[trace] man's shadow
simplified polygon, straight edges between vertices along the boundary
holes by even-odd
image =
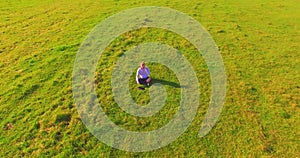
[[[184,87],[179,84],[174,82],[173,82],[165,80],[159,79],[151,78],[151,83],[152,85],[156,83],[161,83],[159,84],[171,86],[176,88],[180,88]]]

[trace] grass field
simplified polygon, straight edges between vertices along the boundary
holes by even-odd
[[[78,157],[82,156],[93,157],[185,157],[300,157],[300,151],[300,6],[299,0],[280,1],[268,0],[220,1],[222,0],[204,1],[195,0],[187,1],[180,0],[128,1],[115,0],[91,1],[39,1],[35,0],[19,1],[0,1],[0,157],[54,157]],[[166,124],[177,111],[180,99],[180,88],[173,86],[179,84],[174,74],[165,66],[153,63],[148,63],[153,78],[164,80],[164,86],[168,93],[164,108],[156,115],[146,118],[134,117],[122,111],[115,102],[112,95],[110,84],[111,73],[115,62],[122,53],[143,42],[160,42],[168,44],[181,51],[193,66],[199,81],[200,88],[200,102],[197,114],[190,126],[179,138],[167,146],[153,151],[136,153],[117,150],[103,143],[93,136],[81,121],[74,102],[72,91],[72,71],[77,51],[87,35],[95,26],[106,18],[123,10],[141,6],[160,6],[169,7],[187,14],[197,20],[209,31],[220,50],[226,70],[227,80],[227,89],[226,100],[221,114],[214,128],[205,137],[199,138],[198,132],[210,101],[211,89],[211,84],[207,67],[201,56],[188,41],[174,33],[155,28],[145,28],[128,32],[115,39],[106,50],[98,64],[95,76],[98,98],[106,114],[118,125],[126,129],[137,131],[147,131],[156,129]],[[130,92],[134,100],[141,105],[146,104],[150,101],[148,90],[138,92],[134,79],[133,71],[130,82]]]

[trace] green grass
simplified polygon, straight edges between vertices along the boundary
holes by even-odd
[[[299,93],[300,89],[299,55],[300,45],[300,3],[295,0],[285,1],[257,0],[253,1],[247,0],[242,2],[234,1],[181,1],[177,0],[173,1],[84,1],[32,1],[0,1],[0,147],[0,157],[24,156],[29,157],[50,156],[69,157],[73,156],[106,157],[123,157],[127,156],[138,157],[254,157],[296,157],[300,155],[300,97]],[[216,125],[206,137],[198,138],[198,132],[209,103],[210,95],[210,81],[208,69],[200,55],[190,43],[174,33],[159,29],[147,28],[128,32],[119,37],[107,48],[98,64],[96,75],[98,99],[109,118],[123,128],[138,131],[149,131],[165,125],[177,111],[179,104],[180,89],[171,85],[165,84],[168,95],[164,108],[157,114],[148,118],[134,117],[122,111],[113,100],[110,84],[110,77],[114,64],[120,55],[134,46],[146,42],[158,41],[168,44],[181,51],[193,66],[199,80],[200,90],[200,103],[196,117],[185,133],[176,140],[167,146],[154,151],[139,153],[121,151],[108,146],[100,141],[91,134],[81,121],[74,102],[72,91],[72,70],[78,48],[92,28],[106,18],[122,10],[142,6],[152,5],[169,7],[186,13],[198,21],[210,32],[221,52],[226,69],[227,79],[227,94],[223,110]],[[153,77],[175,83],[179,82],[169,69],[159,64],[149,63]],[[138,103],[143,105],[149,102],[148,90],[138,91],[134,82],[134,71],[129,84],[130,91],[133,98]]]

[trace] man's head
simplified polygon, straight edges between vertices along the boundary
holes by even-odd
[[[143,60],[140,64],[141,69],[142,68],[145,68],[145,62]]]

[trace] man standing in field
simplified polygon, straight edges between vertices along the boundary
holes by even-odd
[[[151,81],[151,78],[149,77],[150,75],[150,71],[148,67],[144,65],[146,64],[145,63],[143,60],[140,64],[140,66],[137,71],[136,76],[136,80],[137,84],[145,84],[149,86]]]

